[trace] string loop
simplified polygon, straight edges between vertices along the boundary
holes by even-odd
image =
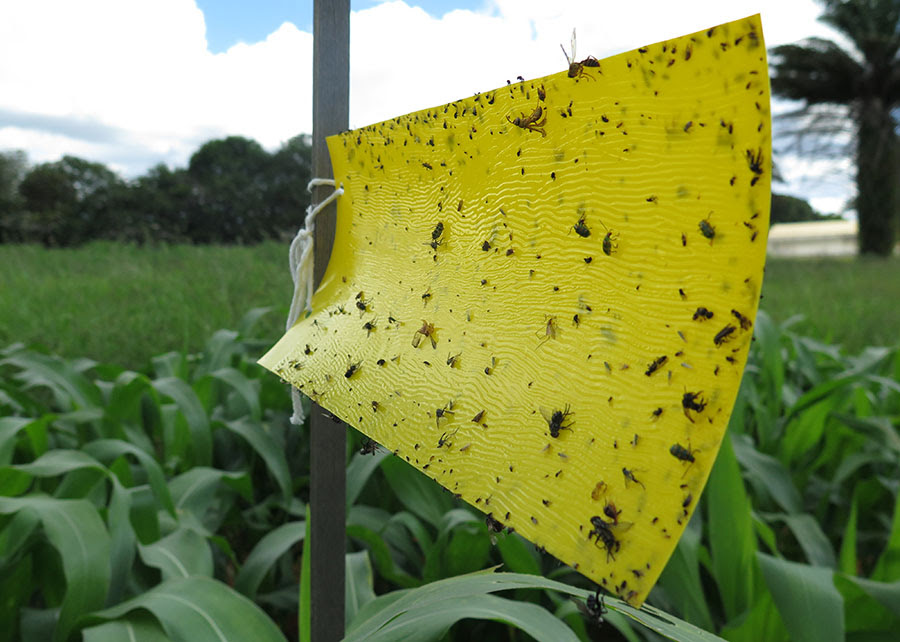
[[[325,207],[344,193],[343,186],[336,186],[334,179],[312,178],[307,187],[307,191],[312,192],[313,188],[323,185],[336,188],[328,197],[316,205],[310,204],[307,208],[304,226],[300,228],[291,243],[289,253],[290,272],[294,284],[294,288],[291,305],[285,329],[290,330],[303,312],[310,309],[314,282],[314,248],[315,218]],[[290,419],[292,424],[301,425],[305,418],[299,390],[292,386],[292,397],[293,413]]]

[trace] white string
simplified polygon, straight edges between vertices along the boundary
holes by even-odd
[[[320,203],[308,206],[304,226],[298,231],[291,244],[289,252],[290,270],[294,285],[294,291],[285,330],[290,330],[303,312],[310,308],[313,291],[314,247],[315,217],[329,204],[344,193],[343,187],[336,187],[335,191]],[[305,419],[299,389],[292,387],[292,396],[293,414],[290,419],[292,424],[301,425]],[[313,188],[322,185],[335,187],[335,181],[331,179],[315,178],[308,183],[307,191],[311,192]]]

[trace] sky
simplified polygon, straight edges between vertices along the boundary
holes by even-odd
[[[105,164],[128,179],[159,163],[182,168],[203,141],[233,135],[250,136],[272,152],[296,134],[312,132],[312,0],[0,0],[0,150],[24,149],[31,163],[54,161],[68,154]],[[577,56],[603,57],[761,12],[767,47],[815,36],[840,39],[817,19],[821,8],[812,0],[470,0],[351,0],[350,127],[358,127],[493,89],[520,75],[530,79],[560,71],[567,65],[558,45],[568,45],[573,27],[577,29]],[[776,161],[787,182],[773,189],[805,198],[823,213],[840,212],[853,191],[851,163],[778,157]]]

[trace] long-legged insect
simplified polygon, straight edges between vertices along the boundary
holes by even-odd
[[[417,329],[412,341],[412,345],[415,349],[419,346],[423,337],[428,337],[432,344],[433,348],[437,348],[437,341],[434,335],[435,329],[434,325],[428,322],[423,320],[422,328]]]
[[[546,137],[546,133],[543,128],[546,123],[547,116],[544,114],[542,106],[538,105],[529,117],[523,113],[518,117],[511,119],[507,116],[507,120],[516,126],[529,130],[541,133],[542,137]]]
[[[572,54],[571,59],[562,44],[559,44],[569,65],[567,75],[570,78],[581,78],[581,77],[593,79],[590,75],[585,72],[584,67],[591,67],[599,69],[600,65],[599,61],[595,57],[590,56],[579,62],[575,62],[576,54],[576,33],[574,28],[571,39],[571,50]]]
[[[545,344],[548,340],[557,338],[558,328],[556,322],[556,316],[545,315],[545,325],[543,329],[536,334],[542,338],[537,347],[539,348]]]

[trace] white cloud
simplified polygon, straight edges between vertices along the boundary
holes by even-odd
[[[66,154],[77,154],[115,166],[133,175],[160,161],[176,161],[182,165],[203,140],[229,134],[246,135],[271,148],[296,134],[311,129],[311,36],[286,23],[260,43],[236,46],[217,56],[207,50],[203,15],[192,0],[163,0],[122,2],[118,0],[31,0],[1,4],[0,12],[0,110],[56,117],[57,130],[0,128],[0,148],[18,147],[27,150],[32,161],[52,160]],[[90,144],[73,134],[63,121],[92,122],[95,126],[117,132],[117,140],[106,145]],[[135,150],[145,149],[143,160]]]
[[[5,0],[0,8],[0,148],[23,148],[34,163],[71,154],[106,163],[127,175],[137,175],[159,161],[183,166],[202,141],[231,134],[250,136],[271,149],[296,134],[312,130],[312,35],[286,22],[261,42],[235,45],[220,55],[208,52],[203,15],[192,0]],[[456,10],[437,18],[401,1],[387,2],[353,13],[351,21],[351,126],[360,126],[495,88],[520,74],[530,79],[565,68],[560,42],[568,48],[572,27],[578,27],[577,56],[604,56],[761,12],[768,46],[790,42],[812,35],[830,35],[815,19],[821,8],[812,0],[712,0],[621,2],[606,0],[489,0],[481,11]],[[3,123],[4,114],[33,114],[39,123]]]

